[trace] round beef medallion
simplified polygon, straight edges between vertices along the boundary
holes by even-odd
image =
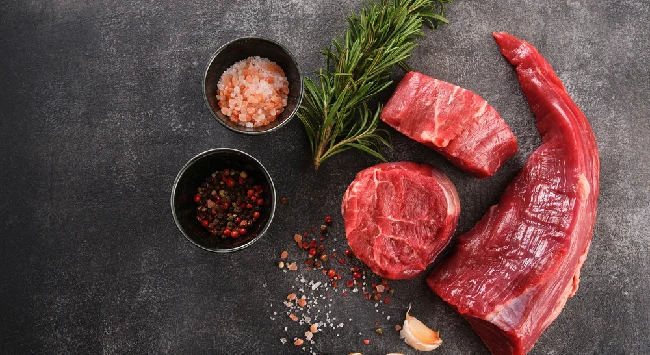
[[[455,187],[446,175],[430,166],[409,162],[397,162],[380,164],[360,171],[348,188],[343,198],[342,209],[348,242],[354,254],[377,274],[388,279],[411,279],[423,272],[448,243],[456,228],[460,209],[459,199]]]

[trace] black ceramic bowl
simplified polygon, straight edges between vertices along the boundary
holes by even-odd
[[[303,93],[303,83],[301,74],[295,60],[288,50],[279,44],[269,39],[249,37],[244,37],[232,41],[220,47],[212,57],[206,70],[204,77],[203,88],[206,105],[217,121],[229,129],[241,133],[254,135],[270,132],[278,129],[289,121],[294,116],[300,105]],[[242,126],[232,121],[222,113],[216,98],[217,84],[222,74],[233,64],[251,56],[259,56],[270,60],[278,64],[284,71],[289,83],[289,92],[287,100],[287,105],[282,113],[272,122],[267,125],[259,127],[248,127]]]
[[[259,161],[251,156],[239,150],[227,148],[218,148],[201,153],[187,162],[177,176],[172,189],[171,200],[172,214],[179,229],[190,242],[206,250],[214,252],[230,252],[242,249],[250,245],[262,237],[272,221],[276,205],[276,192],[270,175]],[[214,172],[226,168],[230,169],[245,170],[252,177],[254,184],[261,185],[263,189],[262,196],[265,202],[261,207],[260,217],[254,227],[249,227],[246,235],[236,239],[230,238],[223,239],[212,235],[204,228],[196,218],[197,206],[193,199],[200,185]]]

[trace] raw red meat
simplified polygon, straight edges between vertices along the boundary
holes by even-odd
[[[393,95],[382,111],[381,116],[382,120],[407,136],[436,150],[458,167],[478,177],[483,178],[493,175],[503,163],[516,153],[518,148],[516,139],[507,125],[494,108],[479,96],[469,91],[447,82],[441,81],[417,72],[409,72],[399,83]]]
[[[516,68],[522,88],[537,119],[537,126],[544,142],[529,158],[524,167],[502,195],[499,204],[492,207],[471,231],[459,237],[455,252],[430,274],[427,281],[432,290],[468,320],[493,354],[525,354],[531,349],[541,334],[559,314],[566,302],[577,290],[580,270],[587,256],[596,216],[596,207],[599,190],[599,158],[594,134],[587,119],[572,100],[551,67],[533,46],[506,33],[493,33],[503,54]]]
[[[422,273],[448,243],[455,230],[460,210],[460,204],[456,190],[452,182],[441,172],[429,166],[408,162],[380,164],[359,172],[348,188],[343,198],[342,209],[348,242],[354,254],[380,276],[391,279],[408,279],[413,278]]]

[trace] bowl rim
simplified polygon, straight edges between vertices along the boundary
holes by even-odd
[[[244,249],[258,240],[266,233],[272,222],[276,207],[276,191],[274,183],[269,173],[261,162],[251,155],[243,151],[233,148],[223,148],[215,148],[204,151],[196,155],[186,162],[177,175],[172,186],[171,192],[170,205],[172,213],[176,226],[187,240],[196,246],[204,250],[217,253],[229,253]],[[182,227],[179,220],[174,207],[175,195],[178,185],[179,180],[190,166],[195,162],[202,158],[220,152],[234,152],[249,157],[259,165],[263,174],[268,180],[271,192],[271,203],[270,214],[268,220],[256,236],[248,242],[233,248],[224,248],[216,249],[208,248],[199,244],[189,237]]]
[[[202,86],[203,96],[205,105],[212,115],[215,120],[228,129],[235,132],[248,135],[261,135],[275,131],[285,125],[295,116],[301,105],[304,93],[304,77],[296,59],[288,49],[276,41],[265,37],[247,36],[236,38],[220,46],[213,54],[208,62],[203,75]],[[290,58],[297,69],[300,81],[300,87],[295,108],[283,122],[272,128],[259,131],[247,131],[235,128],[227,124],[215,113],[209,103],[205,85],[210,67],[218,55],[228,46],[238,41],[244,40],[248,40],[248,39],[261,40],[269,42],[281,48]]]

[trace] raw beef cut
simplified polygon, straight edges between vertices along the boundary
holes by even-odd
[[[507,125],[494,108],[479,96],[469,91],[447,82],[441,81],[417,72],[409,72],[399,83],[393,95],[382,111],[381,116],[382,120],[407,136],[436,150],[458,167],[480,178],[488,177],[494,174],[502,164],[517,152],[518,147],[516,139]]]
[[[448,243],[455,230],[460,210],[459,198],[452,182],[441,172],[429,166],[408,162],[380,164],[359,172],[348,188],[343,198],[342,209],[348,242],[354,254],[380,276],[391,279],[409,279],[417,276],[428,266]]]
[[[504,192],[498,205],[492,206],[474,228],[459,238],[454,253],[428,276],[427,281],[432,290],[468,320],[493,354],[525,354],[531,349],[541,334],[559,314],[566,302],[577,291],[580,270],[587,256],[595,223],[597,198],[599,191],[599,158],[595,137],[588,120],[572,100],[551,67],[533,46],[506,33],[493,33],[503,54],[516,68],[521,86],[536,117],[537,128],[542,136],[543,144],[531,155],[521,171]]]

